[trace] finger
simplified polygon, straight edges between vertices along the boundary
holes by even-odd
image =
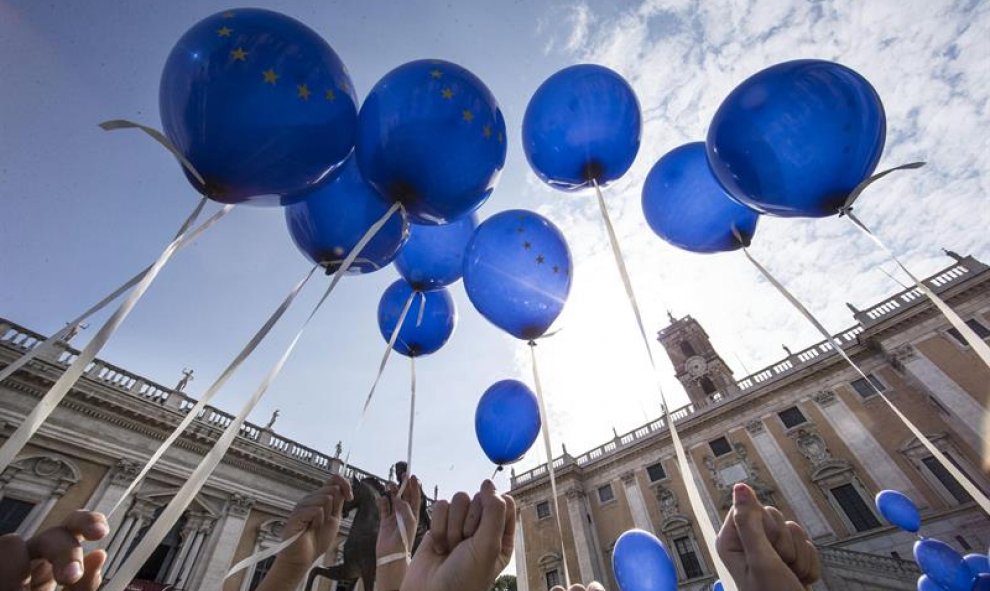
[[[412,510],[414,515],[418,515],[422,499],[422,491],[420,483],[416,476],[410,476],[409,482],[403,495],[403,499],[408,503]]]
[[[0,590],[7,591],[19,590],[28,583],[31,573],[30,560],[26,544],[22,538],[15,534],[0,536],[0,558]]]
[[[516,505],[514,499],[509,494],[501,495],[506,504],[505,515],[505,521],[501,543],[501,555],[506,557],[511,556],[514,550],[514,545],[516,526]]]
[[[764,520],[764,525],[767,530],[768,538],[779,556],[784,563],[790,565],[795,561],[796,555],[795,541],[785,523],[786,521],[780,511],[774,507],[768,506],[764,508],[765,515]]]
[[[817,551],[807,534],[801,526],[793,522],[786,522],[785,527],[794,540],[796,554],[795,561],[789,565],[794,573],[802,583],[808,585],[817,580],[820,575],[820,565]]]
[[[431,531],[433,545],[436,552],[441,555],[446,555],[450,549],[446,539],[447,520],[449,509],[449,502],[442,500],[436,502],[433,507]]]
[[[570,591],[587,591],[586,587],[584,585],[578,584],[574,584],[567,590]]]
[[[465,539],[473,536],[476,532],[480,522],[482,511],[481,495],[480,492],[475,494],[470,503],[466,517],[464,522],[462,534]]]
[[[323,509],[324,515],[323,514],[324,519],[321,523],[326,523],[334,519],[335,515],[336,500],[340,497],[340,491],[334,487],[328,495],[324,496],[321,508]]]
[[[447,542],[450,548],[456,547],[464,538],[464,528],[471,500],[465,492],[458,492],[451,500],[447,526]]]
[[[742,551],[742,546],[734,520],[735,516],[735,510],[730,508],[717,535],[716,542],[716,549],[719,555],[723,560],[727,560],[731,555],[741,553]]]
[[[481,487],[482,513],[481,521],[477,532],[473,538],[478,539],[479,547],[486,554],[482,556],[494,558],[499,551],[502,543],[502,537],[506,526],[505,522],[507,502],[497,493],[495,486],[490,480],[485,480]]]
[[[63,526],[49,529],[30,539],[27,543],[29,556],[33,559],[44,559],[52,564],[52,573],[57,583],[64,585],[69,585],[78,581],[83,576],[83,553],[79,539]]]
[[[102,568],[107,558],[107,554],[102,550],[97,550],[87,554],[84,558],[83,563],[85,572],[82,578],[76,583],[68,587],[65,591],[96,591],[102,583]]]
[[[324,511],[322,507],[313,506],[298,509],[294,517],[291,517],[285,529],[284,539],[300,531],[304,531],[314,524],[322,524],[324,519]]]
[[[84,539],[90,541],[95,541],[104,538],[109,532],[109,526],[105,516],[101,513],[78,510],[69,514],[61,525],[71,534],[81,541]]]
[[[379,519],[380,523],[384,523],[389,516],[388,499],[383,496],[378,498],[376,502],[378,507]]]
[[[334,474],[326,481],[326,485],[336,486],[342,493],[343,500],[348,501],[353,500],[353,493],[350,481],[338,474]]]
[[[557,585],[557,586],[552,587],[550,591],[567,591],[564,587]]]
[[[767,566],[777,554],[767,537],[764,525],[764,508],[759,504],[753,491],[750,487],[742,483],[737,483],[733,489],[733,505],[735,512],[733,519],[747,562],[752,570]]]

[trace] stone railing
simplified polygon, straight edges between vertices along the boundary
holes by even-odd
[[[861,552],[830,546],[818,546],[821,562],[826,566],[870,572],[899,579],[910,580],[917,579],[921,574],[920,568],[912,561],[898,559],[890,556],[879,555]]]
[[[134,396],[148,403],[172,409],[183,414],[189,413],[196,403],[196,399],[97,358],[85,368],[84,378],[119,392]],[[240,430],[240,438],[263,446],[273,452],[329,472],[339,467],[340,461],[318,451],[276,434],[269,430],[245,421]],[[39,346],[46,337],[0,317],[0,350],[7,349],[14,354],[10,358],[15,359],[25,352]],[[64,370],[78,357],[79,351],[64,343],[59,343],[50,350],[42,354],[20,371],[29,371],[33,364],[48,363]],[[208,405],[200,411],[193,423],[223,430],[232,423],[235,416]],[[374,476],[349,467],[348,478],[351,472],[364,476]]]

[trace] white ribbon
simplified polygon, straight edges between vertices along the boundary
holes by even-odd
[[[597,181],[593,181],[598,203],[607,232],[617,267],[653,370],[653,374],[663,407],[664,419],[670,433],[676,457],[691,508],[718,575],[726,591],[736,591],[735,582],[719,556],[716,545],[717,534],[706,512],[677,429],[669,411],[669,407],[659,377],[656,363],[652,351],[650,340],[647,335],[638,304],[618,241],[599,186]]]
[[[186,414],[180,423],[150,457],[135,479],[131,482],[107,515],[108,519],[121,507],[130,500],[129,497],[156,463],[194,420],[239,367],[253,352],[275,325],[292,303],[296,297],[312,276],[318,266],[314,266],[290,291],[286,297],[264,324],[255,334],[221,374],[211,385],[206,392]]]
[[[412,475],[412,458],[414,431],[416,404],[416,380],[415,357],[410,357],[411,382],[410,399],[410,411],[408,431],[407,454],[407,463],[406,476],[400,488],[399,495],[401,495],[406,485],[409,481],[409,476]]]
[[[199,215],[207,201],[204,196],[185,221],[177,237],[169,244],[130,294],[105,323],[34,408],[0,449],[0,474],[6,469],[27,442],[68,393],[71,387],[76,383],[90,363],[109,340],[150,286],[160,271],[177,250],[182,238]]]
[[[555,471],[549,429],[549,417],[547,411],[541,383],[539,376],[537,361],[535,350],[536,344],[532,339],[529,343],[531,355],[534,384],[542,420],[542,432],[545,451],[548,460],[547,465],[554,507],[554,515],[560,542],[561,560],[564,573],[565,587],[571,587],[566,550],[561,521]]]
[[[795,308],[828,340],[839,355],[846,361],[888,406],[909,430],[970,495],[989,516],[990,514],[990,499],[965,475],[922,433],[920,429],[911,422],[873,382],[853,360],[847,355],[839,341],[835,339],[808,309],[794,296],[743,247],[742,250],[746,257],[754,266],[788,301]]]

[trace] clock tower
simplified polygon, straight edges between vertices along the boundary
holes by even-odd
[[[707,334],[699,323],[689,315],[677,320],[668,314],[671,323],[658,332],[658,340],[664,347],[675,369],[675,375],[684,387],[692,403],[700,407],[738,391],[732,371],[714,349]]]

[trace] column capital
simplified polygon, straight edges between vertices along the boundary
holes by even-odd
[[[137,477],[141,467],[138,463],[127,459],[119,459],[115,465],[109,469],[110,481],[113,484],[126,486]]]
[[[576,487],[571,487],[564,492],[565,496],[568,500],[579,500],[585,496],[585,492],[581,489]]]
[[[830,389],[823,389],[812,395],[812,400],[820,406],[824,408],[833,404],[836,402],[836,395],[834,391]]]
[[[751,421],[746,424],[746,428],[747,432],[751,435],[758,435],[765,432],[765,427],[763,421],[760,419],[756,419]]]
[[[228,514],[239,517],[246,517],[257,500],[251,497],[235,493],[228,498]]]
[[[620,478],[624,485],[628,486],[636,484],[636,470],[628,470],[620,475]]]

